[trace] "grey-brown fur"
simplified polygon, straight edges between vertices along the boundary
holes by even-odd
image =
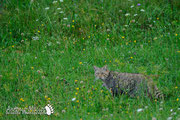
[[[95,74],[95,78],[97,79],[101,79],[103,82],[103,86],[105,86],[108,90],[112,92],[113,96],[115,96],[123,94],[127,94],[132,97],[139,96],[144,96],[144,95],[149,97],[152,98],[158,99],[159,98],[163,98],[163,96],[156,86],[151,78],[142,74],[126,73],[121,73],[110,71],[107,68],[107,66],[101,67],[103,68],[99,68],[95,66],[94,65]]]

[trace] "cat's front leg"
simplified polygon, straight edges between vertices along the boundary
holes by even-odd
[[[109,89],[107,85],[104,83],[103,83],[102,87],[106,87],[106,88],[113,96],[112,92],[112,89],[111,88]]]

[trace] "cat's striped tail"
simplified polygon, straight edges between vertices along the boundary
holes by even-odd
[[[164,97],[164,96],[160,90],[155,86],[154,91],[155,89],[154,94],[154,98],[157,99],[162,99],[163,101]]]

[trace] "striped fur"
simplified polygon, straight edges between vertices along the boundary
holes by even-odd
[[[103,81],[103,86],[104,86],[111,92],[113,96],[115,96],[123,94],[127,94],[131,97],[141,96],[145,96],[144,95],[149,97],[152,99],[163,99],[163,94],[159,91],[157,87],[153,81],[149,76],[146,76],[142,74],[126,73],[121,73],[110,71],[107,68],[107,66],[101,67],[103,68],[99,68],[95,66],[94,65],[95,75],[95,79],[99,79]]]

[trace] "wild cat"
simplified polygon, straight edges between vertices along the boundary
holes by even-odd
[[[110,71],[108,70],[107,65],[101,68],[97,68],[99,67],[94,66],[95,74],[95,80],[99,79],[103,81],[103,86],[104,86],[111,92],[113,96],[115,96],[123,94],[127,94],[131,97],[142,96],[144,96],[142,95],[150,97],[152,99],[163,99],[164,97],[162,93],[158,90],[157,86],[156,86],[151,78],[142,74],[126,73],[122,73]]]

